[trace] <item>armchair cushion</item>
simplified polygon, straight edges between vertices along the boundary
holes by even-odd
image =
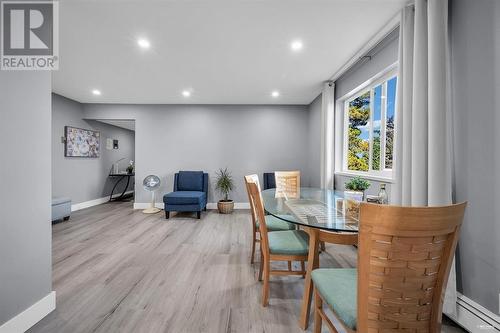
[[[357,322],[357,269],[314,269],[311,276],[315,287],[327,304],[330,305],[337,315],[345,325],[353,330],[356,330]]]
[[[204,192],[204,178],[203,171],[179,171],[177,178],[177,189],[174,191],[197,191]]]
[[[203,205],[206,201],[206,196],[205,192],[195,191],[177,191],[175,192],[171,192],[164,195],[164,203],[168,205],[188,205],[192,204],[199,205]]]

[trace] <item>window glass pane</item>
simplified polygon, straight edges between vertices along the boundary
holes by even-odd
[[[368,125],[370,114],[370,91],[367,91],[366,93],[349,102],[349,122],[348,153],[348,170],[368,171],[369,165],[369,132]]]
[[[394,126],[395,104],[396,94],[397,78],[395,77],[387,81],[387,94],[386,125],[386,129],[385,164],[385,168],[392,169],[393,161],[394,134]]]
[[[381,121],[382,99],[382,84],[374,88],[373,116],[372,133],[373,137],[372,154],[372,170],[380,170],[380,149]]]

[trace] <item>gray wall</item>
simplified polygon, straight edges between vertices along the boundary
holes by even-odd
[[[310,186],[315,187],[321,187],[321,119],[322,97],[321,93],[309,106],[309,126],[308,130],[309,138],[309,147],[308,158],[309,168]]]
[[[383,41],[371,51],[369,53],[371,57],[370,61],[366,58],[362,59],[338,79],[335,81],[335,98],[337,99],[343,96],[362,84],[394,63],[398,61],[398,50],[399,32],[397,30],[393,32]]]
[[[51,195],[50,124],[51,112],[51,73],[44,71],[0,71],[0,142],[2,142],[2,151],[0,159],[0,294],[0,325],[28,308],[51,292],[51,224],[50,219]]]
[[[261,178],[263,172],[279,170],[302,170],[302,184],[309,184],[307,156],[308,144],[308,117],[307,106],[253,106],[231,105],[132,105],[84,104],[86,118],[95,119],[136,119],[136,202],[145,203],[150,202],[150,195],[142,189],[141,181],[146,175],[155,174],[161,177],[162,184],[157,197],[157,202],[162,202],[161,195],[173,189],[173,174],[179,170],[203,170],[209,173],[211,180],[208,202],[216,202],[220,197],[213,189],[214,176],[217,169],[227,167],[231,170],[236,183],[236,189],[231,196],[236,202],[248,202],[242,176],[256,172]]]
[[[456,201],[469,201],[460,240],[458,252],[458,289],[465,295],[495,313],[499,314],[500,272],[500,181],[497,173],[500,168],[500,135],[498,129],[500,122],[500,2],[493,0],[452,0],[451,5],[451,25],[452,79],[453,83],[452,96],[454,119],[455,197]]]
[[[52,190],[53,196],[62,196],[71,198],[73,204],[92,200],[108,196],[116,179],[109,179],[108,175],[112,164],[121,158],[127,158],[120,163],[121,170],[125,169],[131,159],[135,161],[135,133],[132,131],[92,120],[84,120],[83,104],[53,93],[52,98]],[[64,157],[64,145],[61,141],[61,137],[64,136],[64,129],[65,125],[100,131],[101,137],[101,156],[97,158],[80,158]],[[119,150],[106,150],[106,138],[119,139]],[[123,189],[125,185],[122,181],[116,189],[115,193]],[[132,189],[133,183],[128,189]]]

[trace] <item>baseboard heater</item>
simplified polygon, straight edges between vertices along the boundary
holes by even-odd
[[[495,333],[500,332],[500,317],[482,306],[463,295],[457,292],[457,317],[448,316],[454,321],[468,331],[474,333]]]

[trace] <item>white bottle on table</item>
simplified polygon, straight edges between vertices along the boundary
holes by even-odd
[[[378,195],[379,199],[379,203],[382,204],[388,204],[388,196],[386,190],[386,185],[387,184],[383,183],[380,185],[380,189]]]

